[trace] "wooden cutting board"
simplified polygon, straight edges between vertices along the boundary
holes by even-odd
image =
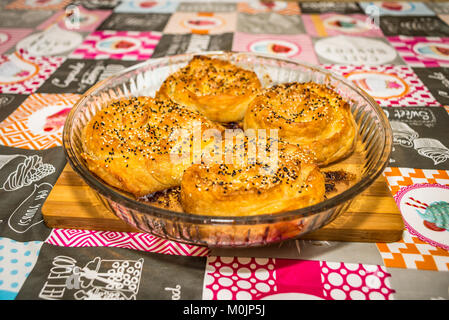
[[[302,239],[337,241],[372,242],[393,242],[401,240],[404,227],[402,217],[386,184],[385,180],[382,175],[366,190],[355,199],[347,211],[336,218],[333,222],[318,230],[302,237]],[[62,173],[43,206],[42,211],[44,221],[48,227],[55,228],[81,229],[126,232],[140,232],[134,228],[118,218],[104,206],[98,195],[67,165]]]

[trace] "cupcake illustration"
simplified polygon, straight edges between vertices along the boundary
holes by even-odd
[[[439,232],[449,230],[449,203],[445,201],[435,201],[428,204],[424,202],[418,200],[412,197],[407,198],[410,200],[404,204],[414,207],[419,216],[424,220],[423,223],[428,229]]]

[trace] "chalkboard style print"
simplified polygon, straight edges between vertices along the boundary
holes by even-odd
[[[28,156],[20,154],[4,154],[0,156],[0,192],[3,190],[2,197],[9,197],[11,192],[15,192],[20,190],[20,194],[25,197],[16,207],[8,208],[4,208],[5,212],[10,212],[7,221],[9,229],[18,234],[23,234],[36,225],[42,223],[42,217],[37,213],[52,188],[52,184],[40,181],[55,173],[56,169],[52,164],[43,162],[42,156],[36,154]]]
[[[128,13],[114,13],[107,18],[96,30],[105,30],[128,31],[156,31],[160,32],[163,31],[170,17],[170,14],[148,13],[139,13],[140,14]]]
[[[413,141],[415,150],[421,155],[428,158],[432,159],[435,165],[437,165],[446,162],[449,158],[449,148],[442,144],[439,140],[431,138],[420,138]]]
[[[73,5],[82,6],[86,8],[86,9],[93,10],[99,9],[104,10],[110,10],[115,8],[122,1],[118,0],[75,0],[70,3]]]
[[[0,189],[7,191],[15,191],[39,181],[49,175],[54,173],[56,170],[52,164],[47,163],[43,163],[42,157],[38,155],[27,156],[18,154],[13,155],[0,155],[0,170],[8,163],[14,160],[17,164],[16,169],[7,175],[6,179],[1,179],[4,181],[0,181]]]
[[[222,34],[164,34],[156,47],[152,57],[155,58],[178,54],[195,52],[214,51],[229,51],[232,49],[234,33],[224,33]]]
[[[82,94],[88,89],[96,83],[125,69],[133,65],[138,62],[133,61],[111,60],[94,60],[72,59],[67,59],[46,81],[37,91],[43,93],[73,93]]]
[[[241,32],[257,34],[265,34],[288,35],[306,33],[301,17],[297,15],[285,15],[274,12],[269,12],[254,14],[239,12],[237,20],[237,31]]]
[[[419,136],[417,132],[411,128],[408,124],[398,121],[390,121],[390,124],[393,131],[393,143],[399,145],[409,148],[413,147],[413,141]]]
[[[442,249],[449,250],[449,238],[448,234],[449,230],[449,186],[437,184],[415,184],[401,189],[395,196],[396,203],[400,209],[404,219],[405,224],[409,232],[422,240]]]
[[[66,162],[63,151],[61,147],[41,151],[20,149],[0,146],[0,206],[2,209],[0,213],[0,235],[18,241],[45,240],[48,236],[51,230],[45,226],[41,212],[41,208],[44,203]]]
[[[437,132],[444,132],[449,117],[444,108],[434,107],[385,107],[383,109],[389,119],[393,134],[393,147],[390,159],[390,165],[397,166],[430,169],[449,169],[449,137],[444,134],[438,134]]]
[[[299,3],[301,10],[302,14],[309,14],[334,12],[337,13],[345,14],[364,13],[357,2],[347,2],[317,1],[313,2],[306,1]]]
[[[2,121],[6,118],[15,110],[19,107],[28,96],[27,95],[17,94],[0,94],[0,121]]]
[[[81,247],[73,248],[55,246],[44,243],[41,250],[41,256],[19,292],[17,299],[73,300],[142,300],[149,299],[172,300],[200,299],[202,286],[199,279],[203,279],[206,257],[188,257],[150,253],[143,254],[139,251],[119,248],[85,248]]]
[[[449,68],[445,67],[438,67],[436,68],[413,68],[414,71],[440,104],[444,105],[449,105]]]
[[[418,36],[441,37],[445,37],[449,36],[449,26],[437,16],[411,16],[407,17],[391,16],[385,16],[380,18],[380,26],[385,36],[394,36],[398,35],[407,36]]]

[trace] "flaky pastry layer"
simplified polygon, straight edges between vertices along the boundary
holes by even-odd
[[[233,122],[242,120],[249,104],[254,98],[261,87],[260,82],[256,74],[252,71],[241,68],[229,62],[219,59],[215,59],[204,56],[195,56],[188,65],[170,75],[163,83],[156,95],[159,98],[169,98],[177,103],[199,112],[211,120],[219,122]]]
[[[317,164],[324,165],[340,160],[350,154],[354,150],[356,134],[356,125],[348,103],[337,93],[324,85],[313,83],[287,83],[273,86],[262,91],[251,103],[245,115],[243,123],[244,129],[278,129],[279,138],[293,144],[297,144],[315,154]]]
[[[201,142],[200,148],[195,149],[192,139],[195,128],[201,133],[208,129],[214,129],[220,133],[224,128],[196,112],[188,110],[170,101],[157,100],[147,97],[137,97],[139,98],[124,99],[113,102],[95,114],[83,130],[83,156],[87,163],[89,170],[93,172],[107,183],[121,190],[129,192],[138,197],[180,185],[183,171],[196,161],[196,157],[201,155],[201,150],[214,140],[200,138]],[[179,133],[193,133],[184,140]],[[179,152],[175,152],[180,145],[184,148]]]

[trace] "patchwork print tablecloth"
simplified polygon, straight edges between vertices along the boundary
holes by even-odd
[[[449,299],[449,114],[449,3],[387,2],[307,2],[209,1],[89,0],[74,2],[67,0],[0,0],[0,299],[256,299],[269,298],[294,299]],[[49,229],[44,225],[40,209],[66,164],[61,144],[61,134],[65,117],[75,101],[91,86],[101,79],[142,61],[156,57],[209,50],[229,50],[268,53],[318,64],[353,81],[376,99],[389,118],[394,132],[394,146],[389,165],[384,174],[392,194],[403,216],[406,227],[401,241],[394,243],[358,243],[294,240],[258,249],[210,249],[166,241],[147,234],[58,229]],[[66,18],[68,11],[76,14]]]

